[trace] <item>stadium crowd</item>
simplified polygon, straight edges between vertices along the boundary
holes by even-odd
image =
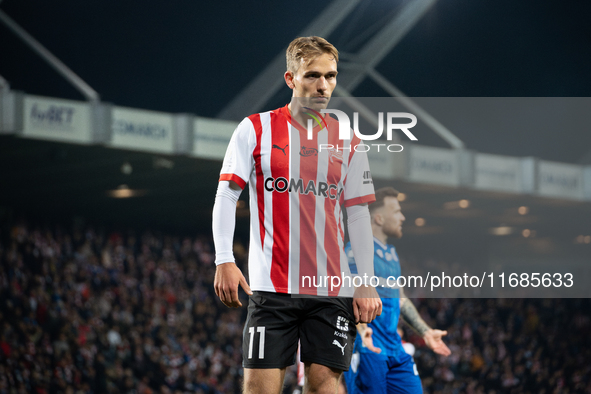
[[[212,283],[215,269],[211,241],[207,236],[179,237],[150,232],[141,234],[98,231],[91,228],[63,229],[4,223],[0,230],[0,393],[127,393],[239,393],[242,373],[241,338],[246,308],[228,310],[214,295]],[[437,357],[406,327],[407,339],[417,347],[415,358],[427,393],[591,393],[591,310],[589,300],[569,299],[422,299],[415,302],[427,322],[449,332],[446,341],[453,352],[449,358]],[[234,250],[240,265],[244,265],[246,250],[237,243]],[[290,373],[286,383],[286,393],[296,384]]]
[[[429,324],[447,329],[448,334],[444,339],[453,353],[447,358],[437,356],[422,344],[422,339],[405,327],[409,340],[418,347],[414,357],[427,393],[439,394],[446,393],[489,394],[512,393],[518,394],[591,393],[591,303],[589,299],[500,299],[425,299],[420,302],[419,311]]]

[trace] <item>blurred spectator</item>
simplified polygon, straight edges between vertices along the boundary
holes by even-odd
[[[241,338],[246,309],[227,309],[214,296],[212,284],[215,270],[210,239],[204,236],[178,237],[149,232],[108,233],[89,228],[67,231],[61,228],[48,229],[20,224],[0,229],[0,393],[119,393],[123,394],[190,393],[240,393],[242,377]],[[452,350],[452,357],[441,358],[426,350],[422,340],[405,327],[406,339],[416,348],[415,359],[427,393],[572,393],[591,392],[591,341],[588,334],[591,328],[590,300],[566,299],[421,299],[416,301],[417,308],[429,324],[449,330],[446,342]],[[235,248],[243,263],[246,249],[238,243]],[[295,380],[287,376],[286,381],[291,383],[295,388]]]
[[[591,312],[591,302],[587,299],[426,299],[420,301],[421,310],[426,320],[437,317],[437,324],[448,331],[447,341],[452,352],[449,358],[438,357],[421,346],[420,338],[403,326],[409,336],[408,340],[417,346],[415,357],[418,369],[425,383],[425,393],[453,393],[457,392],[476,393],[578,393],[591,392],[591,365],[586,360],[591,360],[591,340],[588,335],[591,325],[587,319],[578,319],[580,315],[589,316]]]
[[[208,238],[170,237],[147,232],[141,236],[101,233],[91,228],[67,232],[60,228],[52,230],[15,225],[0,230],[0,392],[75,393],[126,393],[191,392],[214,393],[239,392],[242,372],[240,339],[243,321],[243,311],[226,309],[214,297],[212,284],[214,269],[211,247]]]

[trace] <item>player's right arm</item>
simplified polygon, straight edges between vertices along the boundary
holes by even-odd
[[[238,296],[238,285],[242,287],[247,294],[252,295],[252,292],[243,274],[236,265],[232,249],[236,218],[236,205],[240,195],[248,180],[253,167],[252,152],[257,141],[253,138],[254,131],[252,123],[248,118],[239,124],[232,137],[225,155],[212,214],[212,227],[216,256],[216,272],[214,282],[215,293],[227,307],[238,307],[242,306]]]
[[[238,296],[238,285],[240,285],[247,294],[252,295],[252,292],[244,276],[241,271],[236,265],[232,250],[234,231],[235,227],[236,205],[242,190],[235,181],[219,181],[212,217],[213,216],[212,226],[214,242],[216,253],[216,270],[214,282],[215,293],[226,306],[231,307],[241,307],[242,305]]]

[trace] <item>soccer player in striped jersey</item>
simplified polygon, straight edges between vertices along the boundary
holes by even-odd
[[[373,250],[368,203],[374,202],[374,192],[366,153],[354,150],[360,139],[340,140],[338,122],[331,117],[321,115],[319,111],[326,108],[336,85],[338,50],[325,39],[318,37],[301,37],[294,40],[287,49],[287,70],[283,76],[292,93],[290,104],[275,110],[251,115],[241,122],[232,136],[223,163],[213,211],[213,231],[216,255],[215,291],[222,302],[229,307],[239,307],[238,288],[239,284],[250,297],[243,341],[244,393],[281,393],[286,366],[294,364],[299,339],[301,346],[301,358],[305,365],[306,383],[305,392],[335,393],[340,375],[349,368],[356,331],[355,322],[370,323],[381,311],[381,301],[375,289],[366,284],[353,289],[343,280],[350,275],[348,262],[344,249],[344,226],[342,207],[346,208],[348,216],[347,225],[358,261],[359,272],[373,276]],[[249,184],[251,223],[249,257],[249,283],[235,264],[232,249],[236,203],[245,184]],[[317,123],[309,137],[306,127],[309,118]],[[339,150],[321,149],[323,145],[341,146]]]
[[[348,394],[366,393],[377,394],[419,394],[423,392],[420,379],[413,358],[403,350],[401,338],[397,331],[400,314],[408,324],[423,337],[426,344],[437,354],[448,356],[451,352],[442,339],[448,332],[430,328],[419,315],[411,300],[405,297],[403,289],[387,287],[387,277],[397,278],[401,273],[399,259],[394,246],[387,244],[388,237],[402,238],[402,224],[405,219],[397,198],[399,192],[389,187],[376,190],[376,202],[370,206],[371,222],[374,239],[374,264],[375,274],[384,286],[378,286],[378,292],[382,298],[383,314],[367,325],[361,323],[358,328],[361,334],[357,339],[351,367],[344,375]],[[348,243],[346,249],[351,266],[351,271],[355,272],[356,266],[355,252]]]

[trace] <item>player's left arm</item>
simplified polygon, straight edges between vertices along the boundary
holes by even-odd
[[[359,276],[363,277],[363,284],[355,289],[353,297],[353,309],[356,323],[369,323],[382,313],[382,302],[375,288],[370,285],[370,278],[374,275],[373,264],[373,237],[371,231],[370,217],[368,208],[366,203],[347,207],[348,221],[347,225],[351,244],[351,249],[354,254]]]
[[[381,349],[373,345],[373,336],[372,338],[373,331],[371,327],[364,323],[360,323],[356,325],[358,334],[361,338],[363,345],[370,350],[376,353],[381,353]]]
[[[451,352],[447,345],[443,342],[442,337],[447,335],[447,331],[443,330],[433,329],[429,327],[419,314],[416,308],[410,299],[406,298],[402,287],[400,290],[400,312],[405,321],[417,332],[422,336],[426,344],[430,348],[436,353],[445,356],[449,356]]]

